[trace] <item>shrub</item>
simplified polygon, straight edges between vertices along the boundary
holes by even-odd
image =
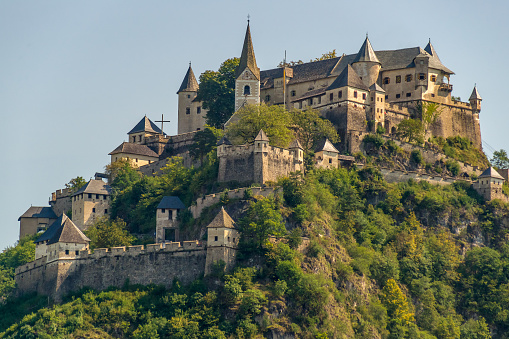
[[[384,145],[384,140],[380,135],[376,134],[368,134],[363,138],[363,142],[366,143],[372,143],[374,148],[378,150],[379,149]]]
[[[420,150],[416,149],[415,149],[411,152],[411,156],[410,158],[414,163],[419,165],[423,163],[423,158],[421,153]]]
[[[389,154],[394,155],[397,153],[399,148],[396,143],[392,140],[387,140],[385,144],[385,146],[389,152]]]
[[[460,166],[458,162],[454,160],[450,160],[450,159],[446,161],[446,168],[450,171],[453,176],[457,176],[459,174],[460,170]]]

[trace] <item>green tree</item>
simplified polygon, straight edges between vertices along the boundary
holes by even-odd
[[[399,137],[403,140],[407,140],[409,142],[415,142],[420,144],[424,142],[423,135],[423,126],[421,120],[411,119],[405,119],[398,124],[397,135]]]
[[[77,191],[87,183],[83,177],[79,176],[77,177],[72,179],[67,183],[65,185],[66,188],[70,189],[71,192],[75,192]]]
[[[320,117],[319,112],[311,108],[309,108],[303,111],[295,109],[290,112],[293,125],[294,133],[304,149],[306,153],[313,149],[317,142],[324,138],[328,138],[332,143],[336,143],[340,141],[339,137],[335,128],[330,121]]]
[[[225,122],[230,118],[233,113],[235,108],[234,104],[235,92],[235,72],[240,60],[239,58],[231,58],[222,63],[217,72],[208,70],[200,75],[200,83],[196,100],[203,101],[203,108],[207,110],[206,119],[207,124],[216,128],[222,128]]]
[[[271,145],[282,147],[287,147],[293,138],[293,134],[289,127],[292,121],[290,113],[283,107],[279,105],[268,106],[264,104],[259,105],[247,105],[237,111],[236,114],[237,120],[228,124],[226,133],[232,143],[237,144],[252,143],[261,129],[266,133],[270,140]]]
[[[387,309],[387,312],[390,318],[390,322],[397,326],[407,326],[414,321],[414,315],[410,310],[409,305],[407,299],[394,279],[388,279],[381,293],[381,300],[384,305]]]
[[[241,220],[240,225],[242,236],[242,240],[247,248],[256,249],[260,250],[267,241],[270,235],[277,236],[281,236],[285,235],[286,231],[282,216],[280,212],[276,207],[275,200],[272,198],[266,198],[251,203],[246,213],[246,216]]]
[[[105,169],[114,192],[114,194],[122,191],[137,181],[141,178],[141,173],[136,170],[132,165],[129,160],[122,158],[106,166]]]
[[[206,126],[204,130],[199,131],[194,135],[193,139],[194,143],[190,147],[189,152],[192,157],[200,160],[200,164],[202,166],[205,155],[212,151],[216,149],[216,145],[218,140],[223,136],[223,131],[210,126]]]
[[[429,127],[435,123],[443,112],[443,108],[439,103],[429,102],[423,101],[420,106],[420,109],[422,117],[422,126],[424,131],[427,131]]]
[[[102,217],[95,222],[93,226],[88,229],[85,233],[91,240],[90,245],[91,248],[106,248],[131,245],[135,239],[126,229],[126,223],[121,219],[111,220],[106,217]]]
[[[491,158],[491,162],[492,166],[498,169],[505,169],[509,168],[509,158],[506,151],[503,149],[498,150],[500,151],[494,151],[493,153],[493,157]]]
[[[319,61],[336,58],[337,56],[336,49],[333,49],[333,50],[322,54],[322,56],[314,59],[315,60],[310,60],[310,62],[314,62]]]
[[[8,296],[15,286],[14,277],[15,268],[34,260],[35,256],[35,245],[34,240],[40,235],[36,234],[27,236],[20,239],[16,245],[8,247],[0,254],[0,304]]]

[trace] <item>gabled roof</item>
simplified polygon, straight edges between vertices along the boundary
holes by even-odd
[[[47,245],[59,242],[70,243],[89,243],[90,239],[83,234],[83,233],[64,213],[34,242],[37,243],[42,242],[48,240]]]
[[[298,140],[299,139],[294,139],[291,143],[289,147],[290,148],[288,149],[299,148],[303,150],[303,148]]]
[[[255,141],[269,141],[269,139],[263,130],[260,130],[258,134],[255,139]]]
[[[116,148],[111,152],[108,154],[111,155],[122,153],[136,155],[140,155],[158,158],[158,154],[156,153],[147,146],[128,142],[124,142]]]
[[[441,62],[432,44],[431,43],[430,38],[429,41],[424,50],[425,51],[434,58],[436,58],[441,64]]]
[[[375,53],[367,36],[364,42],[352,63],[361,62],[373,62],[380,63]]]
[[[347,65],[347,66],[343,71],[327,89],[330,90],[339,88],[347,86],[359,89],[365,90],[369,90],[368,88],[362,81],[351,65]]]
[[[199,86],[193,71],[190,64],[182,83],[177,93],[177,94],[184,91],[189,92],[194,92],[198,91]]]
[[[224,209],[224,207],[221,207],[221,209],[214,219],[212,221],[207,227],[208,228],[224,228],[222,227],[231,228],[235,228],[235,223],[233,220]]]
[[[375,82],[374,84],[369,87],[369,90],[376,90],[374,91],[385,93],[385,90],[381,87]]]
[[[332,144],[327,138],[323,138],[318,145],[315,150],[315,152],[325,151],[330,152],[339,153],[339,152]]]
[[[71,196],[73,196],[84,193],[100,194],[107,195],[111,194],[111,187],[104,182],[105,181],[92,179],[76,192]]]
[[[224,145],[222,144],[227,145],[232,145],[232,144],[226,136],[224,136],[218,141],[217,146]]]
[[[176,196],[164,196],[160,203],[158,204],[157,209],[184,209],[186,208],[182,201]]]
[[[52,208],[51,207],[47,207],[31,206],[25,213],[18,218],[18,222],[19,221],[23,218],[43,218],[56,219],[57,217]]]
[[[482,99],[475,85],[474,88],[470,97],[469,100],[482,100]]]
[[[154,124],[150,119],[145,116],[140,121],[128,134],[132,134],[141,132],[158,133],[162,133],[161,129]]]
[[[494,178],[498,179],[505,180],[493,167],[489,167],[478,177],[480,178],[484,178],[488,177],[489,178]]]
[[[236,71],[235,76],[237,79],[246,68],[250,69],[257,79],[260,80],[260,71],[256,63],[255,55],[250,32],[250,27],[248,22],[243,48],[238,67]]]

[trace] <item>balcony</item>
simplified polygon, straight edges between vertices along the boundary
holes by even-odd
[[[440,83],[439,90],[441,91],[448,92],[452,92],[453,88],[453,85],[452,84],[448,84],[442,83],[441,85]]]

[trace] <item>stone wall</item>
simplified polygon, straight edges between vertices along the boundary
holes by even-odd
[[[387,182],[392,183],[405,182],[411,179],[418,181],[426,181],[432,184],[448,185],[456,181],[460,181],[471,182],[468,180],[460,179],[446,176],[432,175],[415,171],[404,171],[385,168],[380,168],[382,174]]]
[[[16,269],[16,282],[18,295],[34,292],[52,297],[57,300],[69,292],[85,287],[102,290],[111,286],[122,287],[127,280],[132,284],[141,284],[146,285],[151,283],[170,287],[175,278],[185,284],[190,283],[204,274],[207,251],[205,242],[193,241],[188,241],[181,243],[153,244],[155,245],[121,247],[106,249],[97,249],[92,252],[88,250],[80,251],[78,257],[71,251],[68,256],[63,252],[58,253],[58,259],[50,263],[46,263],[46,256]]]
[[[218,181],[221,182],[231,181],[244,182],[255,182],[255,175],[256,169],[254,149],[254,145],[242,145],[238,146],[229,146],[225,147],[225,154],[218,154],[219,160]],[[261,169],[261,163],[257,167]]]
[[[72,193],[68,187],[64,189],[57,190],[52,193],[52,197],[50,198],[49,203],[53,210],[56,215],[59,216],[64,213],[72,209],[71,195]]]
[[[189,209],[193,216],[193,218],[198,218],[203,210],[205,208],[213,205],[219,202],[222,193],[215,193],[198,198],[195,205],[191,205]],[[250,189],[254,196],[259,195],[266,197],[277,192],[279,188],[267,187],[253,187],[249,188],[248,187],[244,188],[239,188],[234,190],[230,190],[227,192],[230,199],[243,199],[246,189]]]

